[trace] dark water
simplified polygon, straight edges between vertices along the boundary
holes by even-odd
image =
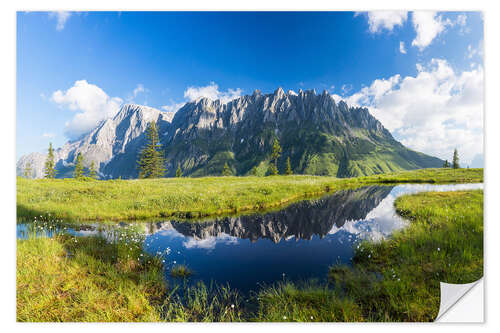
[[[271,284],[281,280],[303,281],[311,278],[326,281],[328,267],[334,264],[350,264],[355,248],[360,240],[379,240],[390,236],[393,231],[404,227],[408,223],[395,214],[394,201],[399,195],[427,191],[444,191],[483,188],[483,184],[437,185],[410,184],[394,186],[374,186],[342,191],[314,200],[299,202],[276,212],[246,216],[221,218],[206,222],[186,222],[172,220],[154,223],[121,223],[114,226],[91,224],[76,227],[44,226],[44,233],[49,236],[57,229],[78,236],[101,235],[112,241],[130,239],[143,242],[143,247],[148,253],[164,255],[166,279],[170,279],[169,270],[173,265],[184,264],[194,271],[191,283],[201,280],[206,283],[228,284],[244,293],[257,289],[260,284]],[[23,238],[27,236],[28,223],[19,223],[16,237]],[[130,236],[130,229],[142,237]]]

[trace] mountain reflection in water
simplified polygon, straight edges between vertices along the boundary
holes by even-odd
[[[260,239],[268,239],[278,244],[282,239],[311,240],[315,234],[321,238],[343,227],[346,222],[364,219],[370,211],[380,204],[391,191],[393,187],[385,186],[373,186],[354,190],[347,190],[338,192],[332,195],[311,201],[305,201],[293,204],[282,210],[262,215],[257,214],[237,217],[227,217],[208,222],[202,222],[196,223],[190,222],[168,221],[149,224],[147,230],[150,235],[162,231],[173,229],[184,236],[192,238],[187,244],[192,244],[198,241],[214,238],[220,238],[225,241],[230,237],[242,239],[248,239],[253,243]],[[389,211],[393,207],[388,207]]]

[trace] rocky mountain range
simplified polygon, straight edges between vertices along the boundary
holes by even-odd
[[[167,176],[173,176],[179,163],[185,176],[220,175],[226,162],[236,176],[253,173],[264,175],[268,169],[272,144],[275,138],[279,139],[283,152],[278,164],[278,169],[283,172],[288,156],[294,173],[346,177],[431,167],[439,167],[444,163],[440,159],[410,150],[394,139],[388,130],[363,107],[350,107],[343,101],[336,101],[327,91],[318,94],[313,90],[294,92],[278,88],[274,93],[266,94],[256,91],[251,95],[243,96],[226,103],[221,101],[202,98],[187,103],[174,114],[149,107],[126,103],[115,116],[102,122],[90,132],[78,139],[67,143],[54,151],[58,178],[71,177],[78,152],[83,154],[87,168],[93,160],[98,167],[100,178],[135,178],[139,175],[136,162],[140,149],[146,144],[145,131],[150,121],[156,121],[159,129],[160,140],[165,151]],[[17,173],[21,176],[28,163],[33,167],[33,178],[42,178],[46,154],[32,153],[21,157],[17,164]]]

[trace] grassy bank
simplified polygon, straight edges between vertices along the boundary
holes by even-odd
[[[124,240],[114,243],[109,243],[104,239],[96,236],[76,238],[64,234],[49,238],[45,237],[31,238],[17,241],[17,321],[24,322],[127,322],[186,321],[242,321],[243,317],[242,299],[237,292],[227,287],[219,286],[206,287],[202,282],[177,294],[175,288],[168,289],[164,279],[161,258],[149,256],[141,250],[140,246]],[[171,274],[179,271],[173,268]],[[183,279],[189,276],[185,273]]]
[[[395,233],[391,239],[377,243],[365,242],[356,250],[353,267],[331,267],[330,276],[335,285],[335,290],[328,290],[323,287],[315,286],[301,288],[291,285],[281,285],[260,292],[261,305],[259,320],[272,321],[294,320],[303,321],[315,320],[324,321],[433,321],[438,313],[440,301],[440,281],[451,283],[470,283],[482,277],[483,273],[483,191],[439,192],[424,193],[400,197],[396,201],[397,212],[411,220],[410,226],[402,231]]]
[[[419,170],[348,179],[302,175],[263,177],[218,177],[196,178],[170,178],[147,180],[118,180],[98,181],[92,180],[80,181],[72,179],[36,180],[17,178],[17,214],[19,218],[31,218],[35,216],[50,214],[54,217],[69,220],[138,220],[170,217],[185,218],[195,218],[269,209],[279,207],[305,198],[339,190],[377,183],[385,184],[406,182],[411,183],[467,183],[483,181],[483,169],[424,169]]]
[[[138,255],[141,251],[139,245],[107,243],[104,239],[96,237],[75,238],[68,236],[58,236],[51,238],[34,238],[17,241],[17,321],[127,321],[160,321],[160,310],[166,290],[161,263],[157,259]],[[145,259],[133,260],[138,256]]]

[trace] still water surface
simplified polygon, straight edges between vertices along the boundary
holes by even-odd
[[[392,232],[405,227],[408,223],[395,213],[394,201],[399,195],[429,191],[447,191],[483,188],[483,184],[435,185],[425,184],[407,184],[394,186],[372,186],[342,191],[314,200],[302,201],[275,212],[235,217],[227,217],[201,222],[189,222],[172,220],[153,223],[121,223],[114,225],[87,224],[79,227],[71,227],[64,230],[76,236],[100,235],[110,240],[115,240],[120,237],[121,229],[129,229],[132,225],[134,230],[142,234],[144,250],[151,254],[162,254],[164,258],[165,277],[170,280],[169,270],[173,265],[184,264],[195,272],[189,283],[200,281],[228,285],[244,293],[258,289],[259,285],[285,280],[297,282],[313,278],[322,281],[326,281],[328,267],[334,264],[350,264],[357,243],[362,240],[376,241],[390,236]],[[26,238],[29,223],[17,223],[17,238]]]

